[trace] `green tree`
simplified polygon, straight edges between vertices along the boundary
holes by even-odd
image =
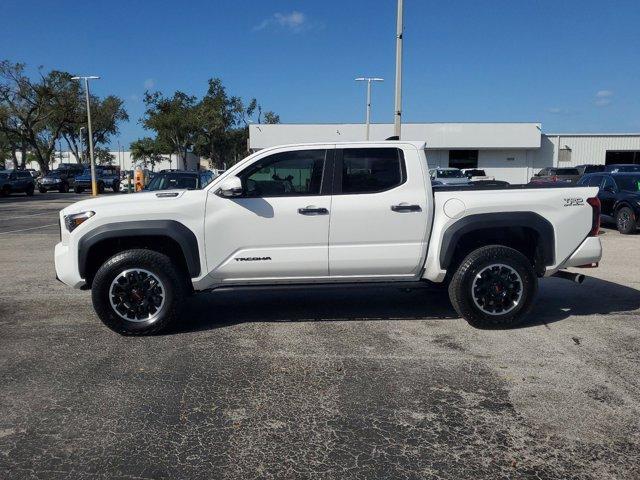
[[[146,108],[142,121],[144,127],[155,132],[157,141],[161,144],[169,146],[169,153],[177,153],[182,163],[182,168],[186,168],[186,161],[188,153],[192,150],[197,138],[198,130],[196,115],[197,98],[178,91],[170,98],[165,97],[159,92],[145,93],[144,101]]]
[[[130,147],[132,159],[141,162],[144,167],[146,168],[150,166],[153,172],[155,165],[159,163],[163,160],[162,153],[166,147],[162,146],[157,140],[149,137],[145,137],[131,143]]]
[[[18,139],[23,151],[22,159],[26,161],[26,149],[33,153],[42,171],[48,171],[49,162],[55,149],[55,143],[64,129],[73,123],[78,114],[80,90],[76,81],[72,80],[69,73],[54,70],[44,75],[40,70],[38,79],[32,81],[25,73],[25,65],[21,63],[14,63],[4,60],[0,64],[0,131],[14,139]]]
[[[92,133],[94,146],[107,145],[112,136],[118,134],[119,124],[130,119],[124,107],[123,100],[115,96],[111,95],[101,99],[94,95],[90,95],[90,102],[92,125]],[[79,164],[82,158],[88,158],[89,147],[88,142],[87,117],[85,96],[79,99],[79,107],[74,122],[66,126],[61,133],[73,155],[74,155]],[[84,127],[83,138],[80,139],[80,127]]]

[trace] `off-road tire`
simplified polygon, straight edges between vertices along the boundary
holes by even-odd
[[[35,187],[32,185],[31,185],[26,188],[25,192],[27,196],[33,196],[34,194]]]
[[[134,249],[121,252],[108,259],[98,270],[93,280],[92,287],[92,300],[94,308],[102,322],[112,330],[123,335],[151,335],[159,332],[178,319],[184,300],[189,294],[184,273],[177,269],[169,257],[156,251],[145,249]],[[164,294],[164,304],[157,318],[151,321],[139,321],[135,322],[126,320],[116,313],[111,304],[109,296],[112,282],[120,273],[130,269],[144,269],[156,276],[162,283]]]
[[[457,313],[461,316],[471,325],[477,328],[508,328],[516,326],[522,322],[532,306],[537,289],[537,277],[531,263],[523,254],[516,250],[508,247],[497,245],[489,245],[470,252],[459,265],[452,278],[448,289],[451,302]],[[489,265],[507,265],[520,276],[522,295],[516,306],[506,313],[487,314],[474,302],[473,282],[480,272]]]
[[[628,207],[621,207],[616,213],[616,226],[618,230],[621,234],[632,234],[636,232],[637,228],[637,218],[632,209]]]
[[[39,187],[38,190],[41,194],[43,194],[47,192],[47,190],[45,188]]]

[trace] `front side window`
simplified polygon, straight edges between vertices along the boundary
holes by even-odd
[[[342,175],[342,193],[373,193],[388,190],[404,183],[404,162],[401,151],[396,148],[357,148],[343,150]]]
[[[320,194],[324,166],[326,154],[326,150],[303,150],[278,153],[262,158],[239,175],[241,179],[245,197],[307,196]]]

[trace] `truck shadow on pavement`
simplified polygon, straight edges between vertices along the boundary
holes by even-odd
[[[188,301],[183,312],[183,320],[165,334],[185,333],[212,329],[250,322],[370,321],[374,320],[438,320],[459,318],[449,302],[447,291],[443,288],[423,288],[407,289],[395,287],[364,286],[360,287],[328,286],[309,288],[281,289],[252,289],[222,290],[195,296]],[[612,315],[639,315],[640,303],[640,291],[629,287],[589,276],[582,285],[555,278],[541,280],[538,295],[533,308],[526,321],[517,328],[526,328],[550,324],[573,316]]]

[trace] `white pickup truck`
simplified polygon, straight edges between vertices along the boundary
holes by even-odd
[[[518,324],[533,304],[538,278],[554,274],[579,280],[583,277],[561,270],[568,267],[597,265],[601,257],[597,188],[511,186],[503,188],[442,187],[433,192],[423,142],[391,141],[358,143],[290,145],[261,150],[238,163],[201,190],[179,190],[108,196],[78,202],[60,211],[61,240],[55,247],[56,278],[74,288],[91,288],[94,308],[105,325],[122,334],[151,334],[178,319],[183,302],[191,293],[229,286],[284,286],[295,284],[315,285],[344,282],[433,282],[446,284],[454,309],[472,325],[480,327],[504,327]]]

